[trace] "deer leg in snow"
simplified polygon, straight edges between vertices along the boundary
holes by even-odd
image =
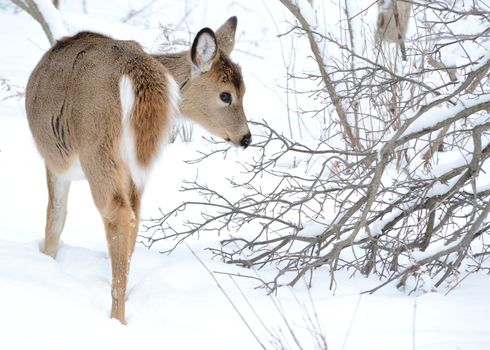
[[[64,227],[67,211],[67,202],[70,184],[70,182],[57,176],[46,167],[47,181],[49,197],[47,212],[47,216],[45,232],[45,238],[43,248],[43,252],[51,257],[55,258],[58,251],[60,236]]]

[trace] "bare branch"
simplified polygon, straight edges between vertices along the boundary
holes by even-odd
[[[310,25],[301,12],[298,6],[289,0],[280,0],[287,9],[296,17],[307,34],[311,49],[313,53],[326,88],[331,99],[343,128],[345,134],[351,145],[355,150],[359,150],[360,148],[359,140],[355,138],[352,129],[347,120],[346,112],[342,105],[331,78],[326,69],[326,64],[318,46],[318,44],[314,36]]]
[[[49,26],[44,17],[40,11],[35,1],[31,0],[10,0],[17,6],[25,11],[38,22],[41,26],[47,37],[50,44],[54,46],[55,39],[51,30]]]

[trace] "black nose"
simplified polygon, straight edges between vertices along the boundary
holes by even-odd
[[[251,144],[252,140],[252,137],[250,133],[250,131],[248,134],[244,136],[240,142],[240,146],[244,147],[242,148],[246,148]]]

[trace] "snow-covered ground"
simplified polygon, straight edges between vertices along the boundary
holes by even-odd
[[[268,348],[298,348],[289,331],[293,330],[304,349],[315,349],[315,332],[325,334],[329,349],[356,349],[479,350],[490,349],[490,277],[482,273],[470,275],[446,295],[444,291],[413,296],[389,286],[372,295],[358,293],[378,285],[379,281],[341,273],[336,274],[336,292],[328,290],[330,280],[327,271],[318,271],[311,291],[300,285],[294,289],[282,288],[276,298],[268,296],[252,281],[215,274],[231,303],[191,250],[213,271],[240,273],[240,269],[212,260],[204,247],[218,243],[218,237],[201,237],[179,247],[168,256],[137,246],[132,262],[127,303],[127,327],[110,318],[110,266],[102,223],[92,201],[87,182],[72,183],[68,207],[69,213],[57,259],[53,260],[38,251],[43,238],[47,196],[43,163],[35,147],[27,125],[23,99],[10,98],[0,102],[0,349],[261,349],[253,334]],[[160,37],[159,24],[175,24],[178,28],[195,32],[205,25],[215,28],[232,15],[238,15],[239,25],[236,48],[233,57],[242,67],[247,88],[245,109],[251,119],[263,119],[286,130],[286,123],[283,91],[279,86],[286,84],[282,50],[288,49],[287,42],[280,45],[273,19],[280,25],[288,14],[277,1],[159,1],[124,24],[122,20],[133,9],[141,9],[149,1],[86,1],[86,15],[80,1],[61,1],[63,17],[70,33],[85,29],[93,29],[121,38],[138,40],[149,50],[156,51]],[[142,217],[147,218],[158,216],[158,208],[168,209],[177,206],[183,195],[179,190],[183,180],[195,178],[225,186],[221,179],[232,176],[241,170],[235,161],[251,157],[252,150],[231,152],[226,159],[214,159],[198,167],[183,162],[197,157],[196,150],[211,147],[198,137],[192,144],[177,143],[169,146],[153,174],[145,193]],[[0,5],[0,79],[7,79],[15,91],[25,87],[29,73],[49,45],[39,25],[23,12],[16,12],[3,0]],[[0,99],[13,93],[2,88]],[[247,328],[240,315],[245,319],[252,331]]]

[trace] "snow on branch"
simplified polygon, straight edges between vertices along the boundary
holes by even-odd
[[[488,71],[490,67],[490,53],[478,64],[476,69],[469,73],[467,79],[454,88],[453,91],[438,97],[426,105],[422,106],[418,112],[412,117],[408,118],[407,124],[399,138],[410,139],[410,135],[417,134],[424,130],[435,130],[440,128],[442,124],[451,123],[458,119],[467,117],[482,110],[489,110],[490,95],[484,95],[474,96],[473,94],[460,96],[457,100],[451,107],[441,105],[443,102],[450,101],[461,94],[461,92],[474,84],[475,79],[482,80],[482,74]],[[431,109],[436,106],[440,107],[437,109]]]
[[[50,44],[53,45],[58,40],[68,35],[68,32],[64,24],[60,13],[51,1],[47,0],[10,0],[17,6],[25,11],[35,19],[42,27],[47,37]]]

